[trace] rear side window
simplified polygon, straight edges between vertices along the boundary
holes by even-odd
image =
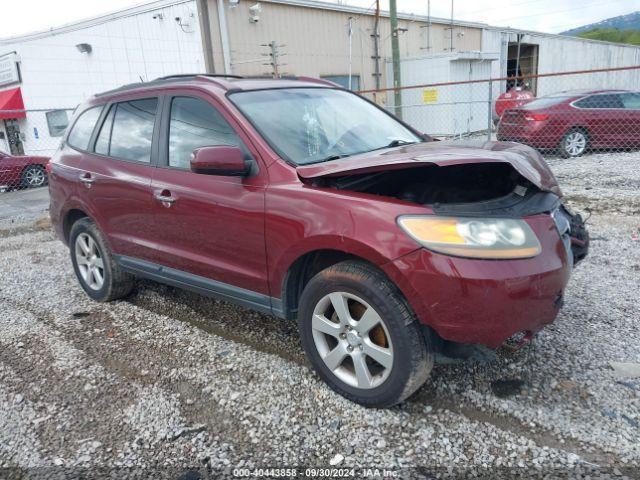
[[[530,102],[519,108],[527,110],[532,110],[545,108],[550,107],[561,104],[566,101],[570,97],[556,96],[551,97],[541,97]]]
[[[78,118],[69,134],[67,141],[68,144],[73,147],[82,150],[87,150],[89,145],[90,139],[103,107],[99,106],[97,107],[93,107],[83,112]]]
[[[625,109],[640,109],[640,93],[625,93],[620,95]]]
[[[151,158],[151,149],[154,125],[157,108],[157,98],[149,99],[135,100],[119,103],[116,106],[109,145],[109,156],[121,159],[149,163]]]
[[[216,109],[207,102],[201,99],[188,97],[177,97],[172,100],[169,130],[169,166],[188,169],[190,165],[191,153],[199,147],[224,145],[237,146],[243,146],[235,131]]]
[[[574,103],[575,106],[581,108],[607,109],[608,108],[623,108],[623,105],[619,95],[617,94],[601,94],[599,95],[594,95],[583,98],[579,100]]]

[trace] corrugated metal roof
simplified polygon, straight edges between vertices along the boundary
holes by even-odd
[[[314,0],[259,0],[268,3],[272,3],[319,9],[339,11],[361,15],[374,15],[374,10],[371,8],[366,8],[343,4],[326,2]],[[405,20],[410,20],[424,22],[428,22],[447,25],[451,24],[451,19],[438,17],[428,17],[425,15],[420,15],[402,12],[398,12],[398,18]],[[486,28],[488,25],[484,23],[458,20],[454,18],[453,23],[456,26],[463,26],[475,28]],[[380,10],[381,17],[389,17],[389,12]]]

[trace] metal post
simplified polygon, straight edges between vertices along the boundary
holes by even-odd
[[[487,113],[488,117],[487,122],[487,141],[492,141],[492,131],[493,115],[492,102],[492,79],[490,78],[488,82],[489,89],[488,94],[488,109]]]
[[[454,0],[451,0],[451,9],[450,30],[450,51],[453,52],[454,48]]]
[[[430,0],[428,0],[427,5],[427,52],[430,53],[432,47],[431,40],[431,29],[432,25],[431,20],[431,6],[430,8],[431,3]]]
[[[396,0],[390,0],[390,18],[392,51],[393,73],[394,99],[394,105],[395,115],[402,120],[401,91],[397,89],[401,86],[401,74],[399,44],[399,36],[397,14],[397,7]]]
[[[518,79],[520,75],[519,73],[520,67],[521,42],[522,38],[522,34],[517,34],[517,52],[516,65],[514,87],[518,87]]]
[[[373,34],[374,42],[374,49],[375,85],[376,90],[379,90],[381,87],[380,58],[379,51],[379,27],[380,7],[379,0],[376,0],[376,8],[374,20],[374,30]],[[374,92],[374,99],[376,99],[376,95]]]
[[[222,49],[223,57],[224,73],[229,75],[233,73],[231,65],[230,45],[228,29],[226,18],[225,7],[224,0],[217,0],[218,12],[218,17]]]
[[[207,0],[198,0],[196,2],[202,37],[203,49],[205,64],[205,71],[208,73],[215,73],[214,59],[213,52],[211,32],[210,14],[208,9]]]
[[[349,62],[348,69],[348,89],[352,91],[352,38],[353,28],[352,23],[354,18],[350,16],[348,19],[348,64]]]

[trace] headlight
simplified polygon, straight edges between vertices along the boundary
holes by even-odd
[[[527,258],[535,256],[541,252],[541,247],[537,237],[525,221],[513,219],[473,218],[457,218],[433,216],[422,216],[406,215],[398,218],[398,224],[405,232],[420,244],[433,251],[455,256],[490,259],[506,259]]]

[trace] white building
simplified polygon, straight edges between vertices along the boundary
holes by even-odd
[[[0,150],[30,154],[51,154],[56,148],[73,110],[79,103],[92,94],[129,83],[173,74],[205,71],[197,9],[195,0],[160,0],[155,2],[67,25],[47,31],[10,38],[0,39]],[[15,105],[24,104],[24,111],[16,111]],[[9,112],[6,105],[13,106]]]

